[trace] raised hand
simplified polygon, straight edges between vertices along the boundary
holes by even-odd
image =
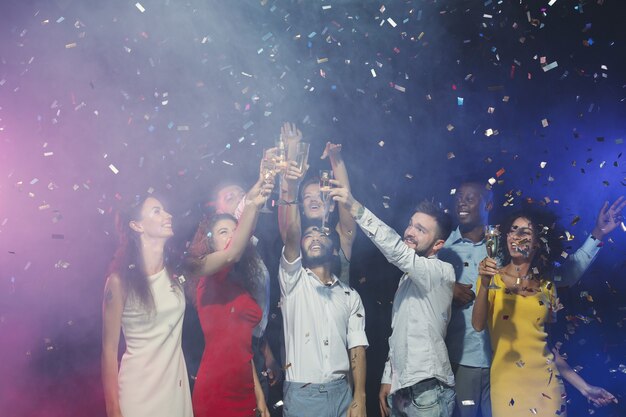
[[[592,232],[592,236],[599,240],[601,240],[608,234],[614,230],[623,220],[622,211],[626,206],[626,199],[621,195],[609,208],[609,201],[606,200],[599,212],[596,220],[596,224]]]
[[[298,129],[294,123],[285,122],[281,128],[281,136],[283,140],[287,143],[294,141],[298,141],[302,139],[302,132]]]
[[[322,160],[328,157],[330,158],[331,162],[336,161],[338,161],[341,157],[342,144],[334,144],[330,142],[327,142],[324,150],[323,153],[320,158]]]
[[[290,184],[298,184],[303,178],[307,170],[300,170],[296,161],[288,161],[286,170],[285,170],[283,178]]]

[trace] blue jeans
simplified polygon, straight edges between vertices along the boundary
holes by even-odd
[[[349,386],[345,378],[327,383],[319,384],[292,382],[285,381],[283,388],[284,397],[283,417],[345,417],[352,400],[352,394]]]
[[[403,388],[397,391],[388,397],[388,402],[391,409],[391,417],[448,417],[452,416],[455,404],[455,393],[454,388],[450,387],[435,379],[431,378],[426,380],[421,381],[409,387]]]

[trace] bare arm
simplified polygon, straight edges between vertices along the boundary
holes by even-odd
[[[266,403],[264,393],[259,381],[257,373],[255,367],[254,362],[251,358],[251,364],[254,384],[254,388],[257,406],[256,410],[258,416],[263,417],[270,417],[269,410]]]
[[[497,264],[492,258],[486,258],[479,264],[479,276],[481,281],[475,301],[472,314],[472,325],[476,331],[481,331],[485,329],[487,323],[488,311],[489,311],[488,288],[490,280],[497,272]]]
[[[602,388],[589,385],[579,374],[574,371],[556,349],[552,349],[555,356],[555,363],[562,377],[577,389],[580,393],[597,406],[604,406],[613,402],[617,403],[617,399],[610,393]]]
[[[221,270],[225,267],[233,264],[239,261],[247,246],[256,224],[259,210],[271,192],[272,184],[264,184],[259,181],[252,188],[246,197],[246,201],[244,210],[239,220],[237,228],[230,244],[223,251],[216,251],[199,258],[192,257],[187,261],[192,276],[210,276]]]
[[[300,255],[301,223],[299,208],[298,204],[287,204],[279,206],[278,210],[279,226],[281,235],[285,244],[284,255],[288,262],[294,262]],[[297,168],[295,161],[290,161],[288,170],[284,177],[283,189],[281,189],[281,200],[288,201],[294,201],[297,199],[299,184],[304,174]]]
[[[122,312],[124,308],[125,298],[123,287],[119,276],[115,275],[111,275],[106,282],[102,309],[103,313],[102,342],[101,370],[105,401],[106,411],[108,417],[122,417],[119,401],[118,372],[118,348],[120,337]]]
[[[348,260],[351,260],[351,251],[356,235],[357,226],[354,219],[344,205],[340,204],[338,209],[339,211],[339,221],[336,228],[340,238],[341,249]],[[343,187],[350,191],[350,186],[348,172],[341,154],[341,146],[328,142],[322,158],[328,156],[336,180],[341,183]]]
[[[348,417],[366,417],[366,396],[365,392],[366,370],[366,355],[364,346],[357,346],[349,350],[351,371],[352,373],[354,384],[354,390],[353,399],[348,412]]]

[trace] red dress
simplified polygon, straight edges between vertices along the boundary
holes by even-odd
[[[227,269],[211,277],[204,277],[199,281],[197,289],[197,310],[205,341],[205,346],[192,396],[194,417],[255,417],[256,402],[251,361],[253,355],[251,345],[253,328],[261,321],[262,311],[250,294],[243,288],[227,279]]]

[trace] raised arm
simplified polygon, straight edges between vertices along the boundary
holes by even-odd
[[[281,195],[280,200],[286,202],[278,206],[278,218],[280,233],[285,246],[284,255],[288,262],[292,262],[300,256],[301,224],[299,205],[295,202],[297,199],[299,185],[304,174],[299,170],[295,161],[289,161],[287,171],[283,178],[283,183],[281,187]]]
[[[618,227],[623,220],[622,211],[626,206],[626,199],[621,195],[614,203],[609,206],[609,202],[605,201],[598,214],[594,228],[591,234],[583,244],[576,252],[569,256],[558,271],[558,275],[562,276],[560,281],[556,281],[558,286],[571,286],[578,282],[584,274],[594,259],[598,252],[602,241],[605,237]]]
[[[339,235],[341,248],[346,258],[350,261],[352,248],[356,235],[356,222],[344,205],[340,204],[338,208],[339,212],[339,221],[336,228]],[[328,157],[336,180],[340,182],[349,192],[350,186],[348,172],[341,154],[342,145],[333,144],[328,142],[321,159]]]
[[[236,263],[242,256],[247,246],[255,227],[259,211],[270,194],[273,187],[272,183],[265,183],[260,180],[250,189],[245,198],[245,207],[243,211],[231,242],[224,250],[210,253],[199,257],[192,256],[186,261],[192,276],[209,276],[214,274],[229,265]]]
[[[122,312],[124,308],[125,298],[123,287],[120,277],[114,273],[106,281],[102,308],[103,314],[102,339],[101,371],[107,417],[122,417],[119,401],[118,370],[118,348],[120,337]]]

